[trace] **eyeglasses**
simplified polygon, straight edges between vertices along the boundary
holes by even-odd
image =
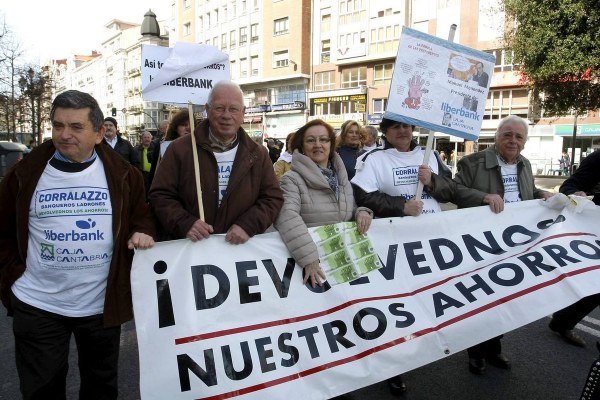
[[[212,110],[218,114],[223,114],[227,111],[231,114],[236,115],[241,113],[242,112],[242,108],[233,106],[228,108],[224,106],[216,106],[212,107],[211,105],[211,110]]]
[[[321,137],[317,138],[313,137],[309,137],[304,140],[304,144],[311,145],[311,146],[316,144],[317,142],[319,143],[326,144],[331,142],[331,139],[328,137]]]

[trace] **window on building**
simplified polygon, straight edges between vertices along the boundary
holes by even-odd
[[[236,46],[236,32],[237,31],[233,30],[231,31],[230,32],[230,48],[235,48]]]
[[[244,14],[246,13],[247,9],[247,1],[245,0],[241,0],[241,13]]]
[[[214,36],[212,41],[212,45],[215,47],[218,47],[218,36]]]
[[[320,27],[321,33],[326,33],[330,32],[331,26],[331,15],[329,12],[329,7],[327,10],[327,14],[323,14],[321,17],[321,23]]]
[[[214,9],[213,14],[214,12],[214,20],[215,24],[218,24],[220,22],[219,15],[219,9]]]
[[[184,9],[190,8],[191,4],[191,0],[183,0],[183,5]]]
[[[392,9],[390,8],[387,9],[378,11],[378,15],[376,16],[381,17],[388,16],[392,15]]]
[[[297,85],[288,85],[275,88],[272,92],[272,101],[276,104],[282,104],[291,103],[295,101],[305,101],[305,96],[306,90],[305,85],[299,84]]]
[[[186,36],[190,35],[191,33],[191,24],[190,22],[183,24],[183,35]]]
[[[391,26],[380,27],[371,29],[371,36],[369,52],[374,53],[390,52],[391,51],[396,52],[399,44],[400,29],[400,25],[389,25]]]
[[[230,63],[230,71],[231,77],[232,79],[236,79],[239,77],[239,73],[237,69],[237,64],[235,60],[231,60]]]
[[[373,99],[373,112],[376,113],[384,113],[387,107],[387,101],[386,97],[381,99]]]
[[[506,90],[490,90],[486,104],[485,109],[484,119],[501,119],[511,114],[526,118],[528,117],[528,107],[529,103],[528,98],[528,89],[508,89]],[[472,101],[468,104],[463,104],[464,108],[476,109],[477,104],[473,104],[473,99],[465,98],[466,102]]]
[[[328,63],[330,62],[331,48],[330,40],[328,39],[326,40],[321,41],[321,63]]]
[[[326,71],[324,72],[319,72],[314,74],[314,83],[313,88],[315,91],[335,89],[335,83],[336,71]]]
[[[258,56],[251,56],[250,62],[251,76],[258,76],[259,72],[259,60]]]
[[[240,32],[239,37],[239,46],[246,45],[248,40],[247,35],[247,27],[241,27],[239,31]]]
[[[223,34],[221,34],[221,49],[223,50],[227,48],[227,34],[225,33]]]
[[[392,63],[388,63],[386,64],[374,65],[374,84],[379,85],[389,83],[391,82],[394,64]]]
[[[365,0],[349,0],[347,1],[340,1],[339,5],[339,13],[338,20],[340,25],[344,25],[348,24],[365,22],[367,18],[366,6],[365,5]]]
[[[273,55],[273,68],[276,68],[287,67],[289,62],[289,55],[287,50],[283,51],[274,52]]]
[[[494,69],[494,72],[510,71],[518,69],[518,65],[513,64],[514,55],[514,51],[507,49],[496,49],[487,51],[488,53],[493,54],[496,58]]]
[[[236,9],[237,3],[236,5],[237,0],[232,0],[231,2],[231,6],[228,8],[232,11],[231,12],[230,18],[235,18],[237,13]]]
[[[356,67],[354,68],[342,69],[341,87],[346,88],[366,86],[366,77],[367,67]]]
[[[251,43],[253,43],[258,42],[259,38],[258,28],[258,24],[252,24],[250,28],[251,28]]]
[[[200,16],[198,18],[198,30],[201,31],[204,29],[203,24],[203,18],[204,17]]]
[[[248,75],[248,59],[246,58],[241,58],[240,61],[240,78],[246,78]]]
[[[274,22],[274,35],[279,35],[288,33],[289,27],[289,19],[290,18],[286,17],[285,18],[277,19]]]

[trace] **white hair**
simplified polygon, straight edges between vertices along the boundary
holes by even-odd
[[[522,118],[515,115],[510,115],[500,120],[497,129],[495,133],[495,138],[497,139],[503,127],[507,124],[513,122],[519,123],[524,127],[525,133],[525,140],[527,140],[528,134],[528,123]]]
[[[240,101],[241,101],[243,105],[243,92],[240,87],[239,85],[234,82],[226,80],[222,80],[213,85],[213,87],[208,96],[207,103],[209,105],[211,105],[213,100],[214,94],[218,89],[224,88],[228,88],[236,90],[239,94]]]

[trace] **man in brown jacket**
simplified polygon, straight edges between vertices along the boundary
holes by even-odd
[[[0,206],[3,216],[0,220],[0,297],[12,318],[15,338],[15,356],[23,399],[64,399],[70,336],[76,339],[81,380],[80,399],[116,399],[118,394],[117,379],[120,336],[120,325],[133,317],[130,281],[130,269],[134,248],[148,248],[154,244],[155,227],[149,208],[145,202],[141,173],[115,152],[102,144],[104,133],[102,112],[96,100],[87,93],[71,90],[62,93],[53,101],[50,117],[53,126],[52,140],[40,145],[10,171],[0,185]]]
[[[187,135],[172,142],[164,156],[154,178],[149,195],[149,201],[163,230],[163,237],[171,239],[189,238],[193,241],[201,240],[214,233],[225,233],[225,240],[233,244],[244,244],[250,237],[264,232],[275,220],[283,203],[283,197],[266,149],[252,141],[241,127],[245,110],[242,91],[237,84],[229,81],[220,81],[212,88],[206,107],[208,118],[200,123],[194,132],[198,154],[204,216],[204,220],[200,219],[193,161],[191,135]]]

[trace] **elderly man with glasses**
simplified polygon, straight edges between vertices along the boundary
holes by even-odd
[[[224,233],[227,241],[233,244],[242,244],[255,234],[263,233],[275,220],[283,203],[283,197],[266,148],[255,143],[241,127],[245,110],[242,91],[237,84],[229,81],[221,81],[213,86],[206,105],[207,118],[197,125],[194,133],[197,146],[204,213],[204,221],[200,217],[196,189],[191,134],[174,141],[167,150],[156,173],[149,195],[149,201],[163,230],[162,236],[171,239],[189,238],[193,241],[208,238],[210,234]]]

